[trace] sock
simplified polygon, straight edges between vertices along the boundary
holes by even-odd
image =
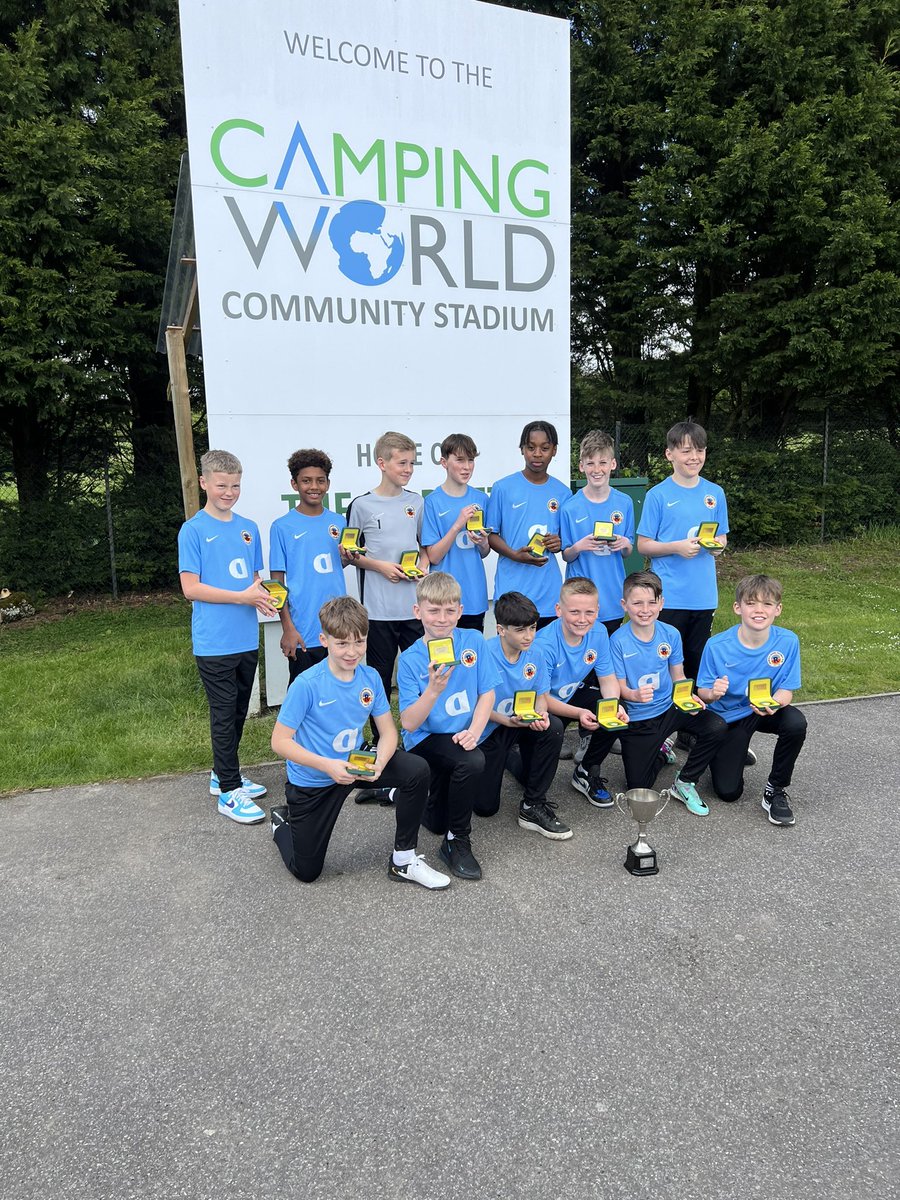
[[[415,860],[416,854],[416,849],[404,850],[394,849],[392,857],[394,865],[402,867],[409,865]]]
[[[448,830],[446,834],[446,838],[448,842],[454,840],[454,834]]]
[[[765,796],[769,797],[774,794],[775,790],[776,790],[775,785],[772,784],[770,780],[767,780],[764,791]]]

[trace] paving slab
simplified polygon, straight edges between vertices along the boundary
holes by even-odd
[[[623,870],[624,851],[637,829],[615,810],[596,810],[569,784],[571,764],[561,763],[553,795],[576,836],[558,844],[517,828],[512,781],[497,818],[477,821],[472,839],[486,877],[439,894],[391,883],[385,874],[392,837],[392,811],[347,801],[320,881],[302,886],[285,871],[265,826],[240,827],[218,815],[201,776],[134,781],[25,794],[0,800],[0,1001],[2,1005],[0,1175],[3,1200],[250,1197],[577,1200],[838,1199],[898,1195],[900,1124],[898,1120],[898,777],[895,749],[900,697],[805,706],[811,730],[791,792],[798,823],[790,830],[771,826],[759,804],[773,741],[758,735],[744,799],[697,819],[674,801],[651,827],[661,873],[638,880]],[[274,764],[259,771],[274,803],[282,800],[283,768]],[[437,839],[423,831],[420,849],[437,866]],[[621,759],[610,757],[611,782],[621,789]]]

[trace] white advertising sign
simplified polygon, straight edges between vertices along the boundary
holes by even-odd
[[[522,465],[517,439],[525,422],[542,416],[558,426],[561,446],[558,475],[568,478],[569,410],[569,92],[568,23],[470,0],[267,0],[181,0],[180,6],[205,380],[211,445],[238,453],[245,470],[240,510],[257,520],[263,533],[291,504],[286,458],[298,447],[322,448],[334,461],[329,506],[343,512],[350,498],[379,482],[371,447],[387,428],[407,433],[420,447],[420,464],[410,486],[425,493],[442,482],[438,445],[449,432],[469,432],[481,450],[473,485],[484,487]]]

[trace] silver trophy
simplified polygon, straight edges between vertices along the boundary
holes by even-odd
[[[626,816],[630,815],[638,823],[638,838],[634,843],[628,846],[624,865],[630,873],[637,876],[652,875],[658,873],[656,852],[646,840],[647,827],[665,808],[670,798],[670,791],[664,790],[660,793],[648,788],[636,788],[616,795],[615,799],[617,807]],[[623,806],[621,801],[625,801],[628,807],[628,812]]]

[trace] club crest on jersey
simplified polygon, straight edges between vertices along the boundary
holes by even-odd
[[[411,505],[407,505],[404,510],[406,516],[410,518],[414,518],[416,514],[415,508]]]
[[[331,524],[328,530],[329,534],[333,539],[337,540],[340,535],[338,528],[333,524]]]
[[[611,522],[616,526],[621,524],[624,520],[624,515],[620,510],[615,510],[610,515]]]
[[[242,530],[241,533],[242,540],[248,545],[252,544],[253,538],[252,534],[246,530]]]
[[[536,666],[532,663],[527,663],[523,668],[523,677],[527,680],[532,680],[536,675]]]
[[[714,509],[716,506],[716,499],[712,494],[708,494],[704,496],[703,501],[704,505],[709,509]]]
[[[559,508],[559,502],[554,498],[548,500],[547,506],[548,510],[552,513],[558,512]]]
[[[664,660],[671,656],[672,649],[670,644],[663,642],[657,648],[657,653],[660,658]]]
[[[767,664],[774,669],[780,666],[784,663],[784,656],[780,651],[774,650],[767,657]]]
[[[471,668],[477,661],[477,653],[471,648],[463,650],[460,659],[463,666]]]
[[[583,660],[586,665],[591,666],[596,662],[597,656],[597,652],[593,649],[588,649],[583,656]]]
[[[359,702],[366,708],[371,707],[374,701],[374,693],[372,689],[366,687],[361,690],[359,697]]]

